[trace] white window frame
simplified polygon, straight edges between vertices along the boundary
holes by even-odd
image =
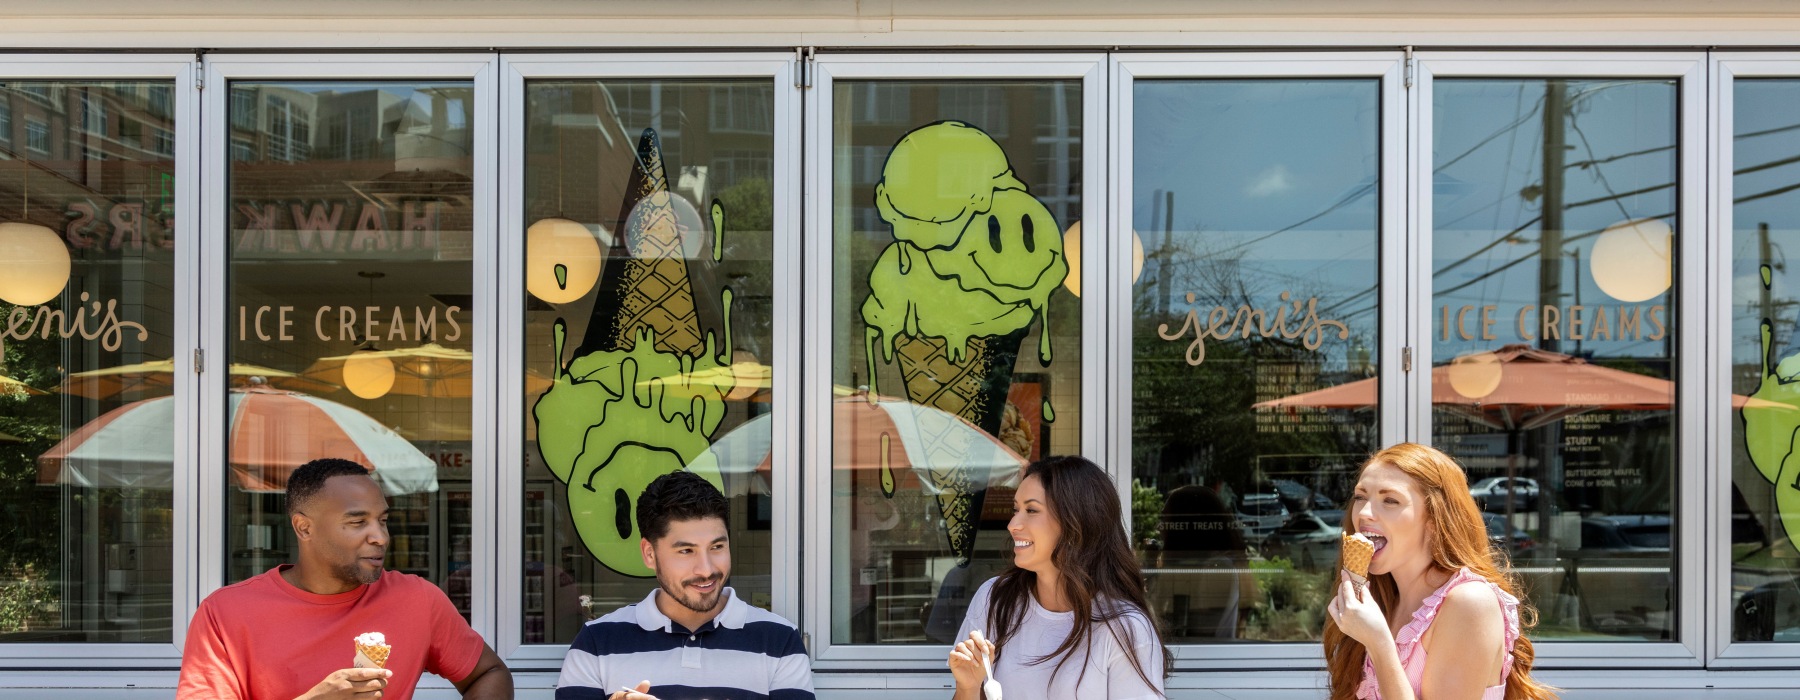
[[[1789,642],[1733,642],[1732,637],[1733,591],[1730,555],[1733,476],[1733,427],[1738,420],[1728,398],[1732,393],[1731,362],[1733,351],[1734,297],[1731,281],[1734,251],[1735,87],[1736,78],[1776,78],[1800,80],[1800,52],[1735,52],[1710,55],[1711,157],[1708,200],[1712,205],[1708,242],[1711,299],[1708,350],[1716,360],[1709,364],[1706,416],[1707,463],[1719,466],[1708,473],[1706,497],[1712,516],[1707,519],[1706,558],[1708,585],[1705,609],[1709,622],[1708,667],[1721,669],[1793,668],[1800,664],[1800,644]]]
[[[1112,105],[1111,183],[1112,223],[1108,232],[1133,231],[1133,88],[1137,79],[1300,79],[1371,78],[1380,80],[1380,166],[1379,321],[1379,428],[1382,445],[1404,439],[1406,395],[1422,374],[1401,372],[1401,349],[1414,330],[1404,325],[1412,320],[1404,311],[1403,275],[1406,232],[1406,91],[1401,79],[1405,60],[1401,52],[1390,50],[1332,53],[1123,54],[1113,58]],[[1114,437],[1107,460],[1120,469],[1114,476],[1122,493],[1129,493],[1132,471],[1132,312],[1118,301],[1132,299],[1130,238],[1111,234],[1107,237],[1110,285],[1104,297],[1114,301],[1106,335],[1109,356],[1121,359],[1109,367],[1108,430]],[[1323,666],[1319,643],[1253,644],[1227,641],[1215,644],[1170,644],[1177,671],[1212,671]]]
[[[1707,195],[1706,178],[1707,121],[1706,56],[1703,52],[1418,52],[1411,101],[1411,138],[1412,258],[1408,269],[1415,294],[1408,308],[1416,322],[1413,357],[1415,372],[1422,375],[1406,403],[1417,408],[1408,432],[1417,440],[1430,441],[1430,369],[1432,365],[1431,307],[1432,301],[1432,97],[1435,78],[1633,78],[1678,80],[1678,241],[1676,317],[1682,319],[1677,339],[1676,462],[1675,492],[1671,502],[1676,533],[1671,549],[1676,590],[1674,642],[1537,642],[1535,668],[1699,668],[1708,635],[1702,624],[1702,610],[1707,604],[1702,548],[1710,525],[1703,496],[1706,451],[1703,439],[1679,436],[1702,436],[1711,390],[1704,380],[1707,345],[1706,301],[1717,294],[1708,289],[1705,264]]]
[[[487,640],[494,640],[496,606],[494,530],[485,526],[496,518],[495,479],[500,464],[513,460],[515,455],[500,456],[494,430],[497,347],[496,294],[488,280],[497,249],[494,225],[496,76],[497,54],[308,54],[304,55],[211,53],[205,56],[202,165],[208,176],[201,184],[200,215],[207,236],[200,244],[208,249],[199,278],[205,305],[200,335],[209,370],[201,376],[198,434],[198,532],[211,533],[209,539],[191,538],[199,545],[197,594],[201,599],[223,585],[227,570],[227,414],[226,373],[215,371],[229,363],[228,313],[222,305],[230,298],[228,240],[230,230],[228,182],[231,126],[227,113],[230,81],[340,80],[345,81],[471,81],[474,89],[473,162],[473,307],[471,311],[473,366],[471,469],[471,626]],[[450,688],[446,680],[428,675],[420,688]]]
[[[833,644],[831,638],[832,524],[832,356],[836,311],[856,302],[833,298],[834,255],[833,204],[833,86],[835,80],[959,80],[1080,79],[1082,83],[1082,221],[1105,222],[1106,54],[1097,52],[1028,54],[818,54],[806,109],[807,156],[806,189],[808,197],[804,258],[810,262],[803,283],[810,299],[804,310],[808,335],[802,352],[812,360],[803,370],[805,440],[801,460],[810,469],[805,475],[804,587],[807,592],[802,629],[809,634],[815,672],[942,669],[948,648],[938,645]],[[1085,454],[1107,455],[1108,442],[1103,418],[1105,414],[1104,293],[1081,297],[1082,346],[1080,443]],[[1082,288],[1105,289],[1104,237],[1088,235],[1082,241]],[[890,674],[884,681],[888,688],[944,689],[947,674]],[[1129,490],[1120,496],[1129,505]]]
[[[501,56],[501,140],[508,157],[501,165],[501,177],[497,289],[500,326],[510,339],[523,337],[525,298],[524,271],[525,81],[536,79],[652,80],[764,78],[773,82],[774,136],[773,278],[777,280],[796,279],[800,273],[800,196],[798,192],[800,157],[800,91],[795,84],[796,54],[786,52],[727,54],[509,54]],[[800,296],[798,288],[780,285],[773,301],[772,422],[771,584],[773,612],[798,623],[800,614],[799,523],[800,461],[797,454],[800,392]],[[509,458],[501,462],[496,492],[499,552],[495,587],[500,603],[495,649],[514,670],[556,671],[560,668],[568,643],[522,645],[522,577],[504,574],[523,570],[524,464],[510,452],[525,444],[524,421],[528,413],[523,394],[525,351],[522,341],[510,340],[499,346],[498,442],[507,447]],[[653,579],[645,579],[645,592],[654,587]]]
[[[102,55],[17,54],[0,56],[0,80],[52,80],[89,81],[146,80],[169,81],[174,89],[175,167],[178,215],[175,220],[174,287],[171,302],[173,354],[178,370],[174,376],[175,417],[174,464],[193,464],[197,449],[192,428],[196,423],[199,381],[189,369],[198,341],[200,291],[195,278],[201,260],[198,211],[198,103],[192,54],[124,54]],[[196,473],[177,467],[172,482],[172,639],[170,643],[0,643],[0,669],[59,669],[65,673],[26,674],[10,671],[5,675],[40,687],[91,686],[92,681],[66,671],[96,669],[172,669],[179,666],[187,622],[199,601],[195,560],[200,523],[196,515]]]

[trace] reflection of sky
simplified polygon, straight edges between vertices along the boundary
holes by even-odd
[[[1138,81],[1135,87],[1133,218],[1148,257],[1138,290],[1156,296],[1156,281],[1167,264],[1169,312],[1185,313],[1184,293],[1195,292],[1202,311],[1216,304],[1238,305],[1244,298],[1226,298],[1219,290],[1245,294],[1253,307],[1274,309],[1281,291],[1320,298],[1321,315],[1348,321],[1354,336],[1374,340],[1379,212],[1375,186],[1379,165],[1378,81],[1372,80],[1216,80]],[[1163,210],[1167,192],[1173,192],[1173,217]],[[1175,254],[1158,254],[1166,244]]]
[[[1518,341],[1515,321],[1519,307],[1541,303],[1621,306],[1598,289],[1588,268],[1597,233],[1613,223],[1652,216],[1674,225],[1676,161],[1676,89],[1673,81],[1578,80],[1561,82],[1567,97],[1560,127],[1564,140],[1562,277],[1556,297],[1540,297],[1540,233],[1543,202],[1546,80],[1438,80],[1434,85],[1433,330],[1440,332],[1437,306],[1498,305],[1499,341],[1444,341],[1434,334],[1439,359]],[[1582,349],[1597,356],[1663,356],[1662,342],[1649,340],[1645,337],[1583,342]],[[1667,292],[1640,305],[1669,304]],[[1565,338],[1563,352],[1574,349]]]
[[[1779,320],[1774,325],[1777,356],[1796,354],[1796,298],[1800,298],[1800,271],[1788,263],[1789,254],[1800,254],[1800,191],[1791,190],[1800,185],[1800,115],[1793,106],[1800,103],[1800,80],[1735,80],[1734,99],[1734,159],[1732,363],[1754,367],[1758,359],[1760,319],[1770,314]],[[1758,268],[1762,261],[1760,226],[1764,223],[1769,227],[1769,261],[1773,268],[1769,310],[1762,309],[1762,291]],[[1741,372],[1732,380],[1740,392],[1754,388],[1756,379]]]

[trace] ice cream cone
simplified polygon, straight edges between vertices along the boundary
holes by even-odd
[[[660,143],[653,131],[646,130],[638,144],[639,167],[632,179],[632,190],[620,212],[625,224],[606,258],[621,267],[617,273],[604,276],[595,307],[596,312],[578,355],[596,351],[629,350],[643,328],[654,329],[657,350],[693,355],[703,352],[705,342],[689,272],[689,267],[661,155]]]
[[[355,656],[353,660],[353,668],[385,668],[391,651],[391,646],[385,643],[385,639],[378,633],[366,633],[355,640]]]
[[[1018,352],[1027,331],[1023,329],[1005,336],[979,336],[968,339],[961,363],[952,360],[945,338],[904,336],[896,340],[895,351],[909,400],[965,419],[990,434],[998,434]],[[944,420],[938,426],[923,420],[919,424],[930,451],[926,476],[933,486],[950,545],[960,565],[968,562],[973,553],[981,497],[989,478],[989,465],[967,463],[971,446],[964,442],[971,435],[966,431],[952,430],[954,423]]]
[[[1341,567],[1359,584],[1366,584],[1370,563],[1375,550],[1373,543],[1359,533],[1345,533],[1342,538],[1341,551]]]

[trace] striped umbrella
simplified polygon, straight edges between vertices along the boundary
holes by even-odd
[[[387,495],[437,491],[436,464],[407,440],[360,411],[331,401],[307,395],[262,388],[233,389],[230,394],[228,461],[235,481],[242,490],[256,492],[283,492],[291,470],[318,457],[345,458],[368,467]],[[107,413],[79,428],[38,458],[38,483],[114,488],[171,488],[173,481],[175,407],[172,396],[133,402]]]
[[[1026,460],[992,435],[959,416],[932,407],[893,397],[880,397],[873,401],[864,392],[833,399],[833,447],[831,458],[834,469],[861,470],[882,482],[884,492],[915,490],[934,495],[938,492],[930,480],[919,476],[930,469],[951,467],[974,468],[987,475],[985,486],[1015,487]],[[715,441],[708,451],[717,462],[731,496],[757,491],[767,493],[771,459],[772,426],[769,414],[762,414],[742,424]]]

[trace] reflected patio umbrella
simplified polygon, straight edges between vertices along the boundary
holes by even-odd
[[[949,466],[952,458],[957,466],[984,468],[989,476],[985,486],[1015,487],[1026,460],[990,434],[957,415],[899,398],[882,397],[872,402],[866,394],[839,395],[832,403],[833,448],[831,458],[834,469],[877,469],[886,493],[912,489],[931,495],[938,493],[930,480],[919,475],[935,465]],[[718,462],[730,497],[754,492],[770,493],[772,414],[762,414],[743,423],[714,442],[707,452]]]
[[[228,461],[234,482],[246,492],[283,492],[292,469],[319,457],[339,457],[365,465],[388,496],[437,491],[436,463],[401,436],[358,410],[322,398],[264,388],[232,389],[229,408]],[[123,405],[80,427],[37,459],[39,485],[69,484],[88,487],[169,489],[173,484],[175,398],[159,397]]]
[[[117,396],[173,392],[175,364],[172,358],[75,373],[70,375],[56,388],[61,393],[95,399],[111,398]],[[229,367],[230,384],[236,387],[264,384],[278,389],[311,394],[325,394],[340,389],[338,385],[305,377],[295,373],[246,363],[232,363]]]
[[[1676,389],[1671,381],[1591,364],[1582,358],[1513,343],[1494,351],[1488,382],[1493,390],[1474,398],[1459,392],[1455,386],[1465,381],[1454,374],[1465,370],[1452,363],[1433,367],[1431,377],[1433,407],[1499,430],[1529,430],[1593,410],[1663,410],[1671,407]],[[1377,404],[1377,378],[1371,378],[1252,404],[1257,409],[1331,408],[1364,410]],[[1789,405],[1733,394],[1733,408],[1748,406],[1793,409]]]
[[[394,383],[387,393],[439,398],[468,398],[472,396],[474,356],[471,351],[428,343],[421,346],[388,350],[374,350],[352,354],[320,358],[302,372],[303,376],[342,386],[344,361],[353,358],[386,358],[394,365]],[[542,393],[550,387],[551,380],[528,369],[525,380],[527,391],[532,394]]]
[[[0,374],[0,395],[18,396],[29,395],[42,395],[48,393],[16,379]]]

